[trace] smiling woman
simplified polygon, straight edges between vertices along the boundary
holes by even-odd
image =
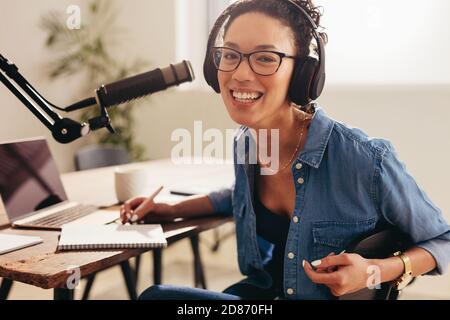
[[[234,138],[235,183],[231,189],[220,190],[204,196],[197,196],[171,206],[151,203],[139,216],[191,217],[210,214],[234,215],[236,225],[238,262],[245,279],[227,288],[223,293],[171,286],[153,286],[142,294],[141,299],[331,299],[375,285],[369,277],[375,269],[380,282],[398,281],[403,286],[402,279],[423,274],[443,274],[450,263],[450,227],[439,210],[417,184],[400,161],[392,144],[387,140],[371,138],[360,129],[352,128],[329,117],[315,102],[324,88],[326,35],[319,33],[320,13],[311,0],[242,0],[231,5],[218,19],[209,38],[204,66],[205,80],[219,94],[231,118],[242,126]],[[406,251],[385,259],[367,259],[359,255],[345,252],[353,241],[385,226],[395,226],[409,235],[415,245]],[[266,173],[266,164],[260,156],[274,146],[279,150],[277,171]],[[275,139],[257,139],[262,130],[279,130]],[[132,210],[139,206],[139,201],[130,200],[124,210]],[[256,161],[252,162],[251,156],[256,154]]]

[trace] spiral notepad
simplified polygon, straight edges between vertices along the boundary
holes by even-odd
[[[58,246],[58,251],[77,250],[128,249],[142,249],[161,248],[167,246],[167,242],[162,229],[161,225],[124,225],[113,224],[109,225],[69,225],[63,226]]]

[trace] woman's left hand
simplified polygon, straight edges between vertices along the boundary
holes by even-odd
[[[368,286],[367,283],[371,268],[370,268],[374,263],[369,260],[364,258],[357,254],[342,254],[338,255],[331,255],[311,263],[317,268],[314,270],[310,263],[305,260],[304,263],[304,269],[306,274],[314,283],[326,285],[334,296],[340,296],[360,290]]]

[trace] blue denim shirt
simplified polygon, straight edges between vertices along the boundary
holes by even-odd
[[[332,252],[338,253],[345,249],[354,239],[373,230],[378,223],[388,223],[396,226],[411,236],[416,245],[429,251],[437,262],[437,268],[428,274],[441,274],[445,272],[450,262],[450,227],[443,217],[440,211],[420,188],[404,166],[398,159],[391,143],[385,140],[371,138],[359,129],[349,127],[328,117],[322,108],[318,108],[311,123],[306,143],[291,167],[296,191],[295,206],[286,244],[284,264],[284,291],[287,299],[329,299],[333,297],[326,286],[314,284],[306,275],[302,266],[303,259],[310,261],[323,258]],[[209,198],[217,213],[228,215],[235,215],[238,261],[241,272],[248,277],[246,281],[260,287],[267,288],[271,286],[272,280],[269,274],[264,271],[264,266],[271,258],[273,246],[256,235],[255,221],[256,217],[252,204],[254,186],[255,166],[238,160],[239,155],[236,146],[239,140],[251,136],[247,127],[241,127],[234,138],[234,155],[235,183],[231,189],[225,189],[210,193]],[[294,259],[288,259],[288,253],[294,253]],[[245,151],[247,158],[249,152]]]

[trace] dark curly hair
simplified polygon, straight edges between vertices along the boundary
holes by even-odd
[[[292,5],[283,0],[241,0],[236,3],[231,11],[228,22],[224,27],[225,34],[232,23],[235,19],[244,14],[252,12],[258,12],[281,21],[285,25],[291,28],[294,33],[296,47],[298,52],[297,55],[300,57],[305,57],[310,55],[311,51],[311,44],[313,37],[312,28],[310,24],[303,15],[299,15],[297,11],[292,9]],[[297,4],[303,8],[320,29],[320,22],[322,14],[320,10],[321,8],[314,5],[312,0],[292,0]],[[322,32],[318,32],[326,45],[328,39],[327,34]],[[317,47],[313,46],[313,47],[317,54]]]

